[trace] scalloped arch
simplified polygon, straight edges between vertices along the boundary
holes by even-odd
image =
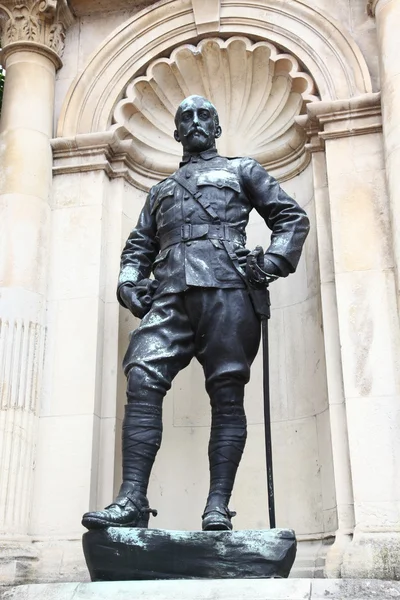
[[[110,127],[113,111],[125,88],[135,75],[142,72],[150,61],[171,51],[178,45],[199,40],[195,24],[191,0],[162,0],[156,4],[138,13],[114,31],[91,57],[82,73],[74,80],[63,106],[59,121],[57,136],[64,137],[84,133],[105,131]],[[314,78],[322,100],[344,99],[370,92],[372,88],[368,69],[360,50],[352,38],[343,31],[343,26],[320,11],[308,6],[301,0],[279,3],[274,0],[221,0],[221,17],[219,30],[215,32],[218,36],[244,35],[252,39],[267,40],[284,48],[302,62]]]
[[[174,49],[169,57],[159,58],[151,62],[144,76],[136,77],[127,87],[125,97],[119,101],[114,111],[112,128],[131,140],[130,153],[137,169],[150,178],[156,174],[163,179],[178,168],[182,150],[171,135],[175,128],[174,119],[176,108],[188,95],[197,94],[207,97],[217,108],[223,135],[217,142],[218,151],[225,156],[247,155],[254,158],[281,179],[290,178],[308,164],[308,156],[304,154],[305,131],[297,126],[296,117],[305,112],[307,104],[319,99],[315,94],[315,85],[311,76],[301,71],[298,62],[293,56],[280,52],[272,43],[264,41],[253,43],[244,36],[233,36],[225,40],[215,37],[207,37],[196,45],[185,44]]]

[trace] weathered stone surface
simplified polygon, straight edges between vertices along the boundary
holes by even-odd
[[[102,530],[92,530],[83,535],[83,545],[85,556],[92,581],[109,581],[167,579],[189,579],[254,578],[288,577],[295,558],[296,550],[296,540],[293,530],[280,529],[256,531],[212,532],[168,531],[164,530],[132,528],[110,528]]]
[[[400,598],[400,582],[369,580],[321,580],[299,579],[277,580],[228,580],[179,581],[141,581],[119,582],[102,582],[86,584],[71,583],[63,584],[48,584],[19,586],[0,591],[0,600],[129,600],[134,598],[139,600],[329,600],[367,600],[371,598],[378,600],[390,600]]]
[[[367,600],[371,599],[380,600],[400,599],[400,582],[396,581],[388,581],[360,579],[338,579],[336,580],[314,580],[311,584],[311,593],[310,600],[348,600]]]

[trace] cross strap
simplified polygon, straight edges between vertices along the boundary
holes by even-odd
[[[197,186],[186,180],[179,174],[176,172],[168,178],[173,179],[177,183],[195,199],[212,219],[216,222],[220,222],[220,218],[209,202],[202,197],[202,193],[198,190]]]

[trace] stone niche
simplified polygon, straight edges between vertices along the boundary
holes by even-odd
[[[116,45],[120,34],[126,58],[114,49],[118,67],[100,51],[91,58],[88,67],[76,80],[66,98],[58,127],[60,137],[54,140],[54,212],[51,291],[70,316],[76,308],[74,281],[59,281],[69,273],[79,272],[79,279],[85,283],[86,304],[79,298],[80,314],[93,304],[90,295],[99,295],[98,313],[91,311],[77,329],[86,332],[98,350],[84,359],[63,355],[54,329],[49,330],[49,342],[57,348],[56,359],[61,366],[72,360],[76,378],[61,390],[56,376],[50,383],[48,396],[62,404],[76,398],[76,411],[86,433],[86,414],[94,413],[93,432],[81,437],[92,480],[87,482],[87,470],[81,469],[82,495],[77,498],[61,533],[67,534],[85,510],[99,508],[109,504],[120,482],[121,465],[120,444],[126,381],[120,367],[131,332],[139,323],[116,304],[115,291],[121,248],[135,225],[149,188],[172,172],[179,164],[181,147],[173,139],[175,107],[189,94],[202,94],[217,106],[223,131],[218,150],[227,156],[250,155],[257,159],[307,211],[313,224],[297,273],[273,286],[270,329],[272,420],[278,526],[294,528],[299,539],[297,574],[322,574],[321,563],[315,560],[323,551],[323,539],[332,537],[337,527],[317,248],[313,176],[304,130],[298,124],[298,118],[306,114],[308,104],[317,102],[320,89],[293,53],[281,50],[283,44],[253,40],[251,35],[213,36],[197,42],[170,44],[168,50],[148,51],[146,63],[138,65],[124,46],[127,40],[138,45],[137,51],[144,55],[143,44],[124,26],[104,44]],[[164,437],[151,479],[149,497],[160,516],[151,520],[151,528],[199,530],[208,484],[207,448],[209,435],[210,411],[201,368],[195,360],[176,379],[164,403]],[[249,434],[231,505],[237,512],[234,529],[268,529],[262,390],[262,358],[260,352],[254,364],[252,378],[245,392]],[[248,228],[248,247],[269,245],[269,231],[254,210]],[[52,485],[43,449],[40,471],[47,484],[40,487],[37,506]],[[62,322],[56,302],[49,310],[49,319]],[[87,392],[73,388],[74,381],[88,381]],[[36,531],[46,531],[48,524],[35,517]],[[98,66],[110,67],[101,74],[102,87],[98,81]],[[69,236],[71,214],[74,219],[74,239]],[[84,94],[92,87],[96,102]],[[89,65],[94,81],[89,84]]]
[[[306,132],[295,123],[296,116],[304,113],[307,103],[317,99],[314,82],[308,73],[302,72],[297,60],[289,54],[283,53],[272,44],[264,41],[253,43],[246,37],[236,36],[228,39],[210,38],[201,41],[197,46],[186,44],[176,48],[168,58],[159,58],[151,63],[144,76],[136,78],[128,85],[125,96],[118,104],[114,112],[114,129],[123,128],[132,141],[130,151],[138,169],[152,180],[165,178],[179,166],[181,147],[173,138],[175,111],[180,102],[186,97],[192,94],[202,95],[210,99],[218,109],[223,134],[218,143],[218,151],[225,156],[251,156],[282,181],[292,177],[304,169],[309,159],[304,150]]]
[[[307,104],[318,99],[315,83],[292,55],[282,52],[270,42],[253,42],[246,37],[235,36],[228,39],[208,38],[195,45],[183,44],[166,57],[154,59],[143,75],[132,79],[114,110],[111,130],[124,140],[125,148],[131,158],[130,165],[133,185],[125,185],[121,245],[135,223],[145,198],[144,189],[166,177],[178,167],[181,148],[173,138],[175,109],[187,95],[198,94],[208,97],[217,107],[223,132],[217,148],[223,156],[250,155],[258,160],[308,212],[313,225],[297,273],[272,287],[272,318],[270,324],[272,419],[278,526],[295,528],[300,544],[298,573],[313,573],[316,553],[322,551],[322,539],[333,535],[336,528],[336,514],[318,267],[312,170],[305,149],[305,133],[295,119],[306,112]],[[157,458],[150,485],[150,500],[159,511],[159,516],[151,521],[151,527],[171,529],[198,529],[208,485],[207,443],[209,435],[210,411],[201,368],[195,360],[176,379],[164,405],[164,434],[162,447]],[[231,506],[238,511],[234,529],[268,528],[262,392],[262,357],[260,352],[253,367],[252,378],[246,390],[246,408],[249,426],[249,436]],[[263,220],[253,211],[248,228],[248,248],[260,243],[266,248],[269,242],[269,233]],[[129,332],[137,324],[123,312],[119,329],[120,362],[125,351]],[[125,379],[120,374],[117,427],[117,464],[120,459],[118,449],[125,397]],[[180,510],[175,509],[180,497]],[[115,489],[120,484],[116,476]]]

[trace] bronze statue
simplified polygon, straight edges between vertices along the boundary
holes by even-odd
[[[309,221],[304,211],[280,187],[261,165],[251,158],[226,158],[218,155],[214,141],[222,134],[216,109],[207,99],[190,95],[177,109],[175,139],[183,144],[183,157],[178,171],[151,189],[136,226],[130,235],[123,250],[117,295],[119,303],[143,321],[133,333],[123,363],[128,382],[126,411],[123,426],[123,482],[116,500],[104,510],[85,514],[82,523],[89,529],[109,527],[148,527],[149,513],[157,514],[150,507],[146,496],[151,469],[161,443],[163,399],[177,373],[196,357],[204,369],[206,388],[211,402],[212,422],[209,446],[210,486],[202,523],[203,530],[231,530],[233,514],[228,506],[237,470],[246,441],[246,418],[243,405],[244,388],[250,377],[250,368],[258,350],[260,339],[260,323],[252,304],[248,289],[253,280],[259,284],[268,275],[284,277],[295,271],[309,228]],[[247,261],[245,226],[254,207],[272,231],[270,246],[264,256],[263,264]],[[155,279],[148,279],[152,271]]]

